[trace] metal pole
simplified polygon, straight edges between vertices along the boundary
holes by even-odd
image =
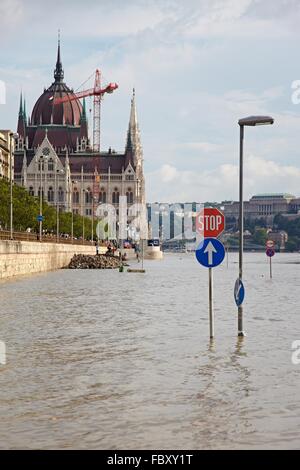
[[[39,235],[40,243],[42,240],[42,204],[42,184],[42,158],[40,158],[40,213],[39,230]]]
[[[213,281],[212,268],[209,268],[209,326],[210,338],[212,339],[214,336],[214,325],[213,306]]]
[[[82,242],[84,245],[84,233],[85,229],[84,222],[84,197],[85,193],[83,188],[82,191]]]
[[[270,279],[272,279],[272,257],[270,257]]]
[[[72,191],[71,198],[71,239],[73,243],[73,227],[74,229],[73,224],[74,224],[73,209],[73,181],[71,181],[71,193]]]
[[[13,159],[12,152],[12,138],[13,134],[10,133],[9,136],[9,143],[10,163],[10,239],[13,240],[13,187],[12,168],[12,157]]]
[[[93,237],[94,239],[93,235],[94,227],[94,196],[92,193],[92,226],[91,230],[92,234],[91,236],[91,240],[93,243]]]
[[[244,216],[243,193],[243,152],[244,130],[244,126],[240,124],[240,156],[239,167],[240,165],[239,172],[239,278],[242,282],[243,270],[243,245],[244,223]],[[238,336],[244,336],[243,325],[243,308],[241,304],[238,308]]]
[[[57,200],[56,209],[56,225],[57,235],[56,233],[57,242],[59,242],[59,203]]]
[[[55,173],[55,197],[56,215],[56,242],[60,241],[59,240],[59,234],[58,217],[58,197],[57,184],[58,170],[56,170]]]

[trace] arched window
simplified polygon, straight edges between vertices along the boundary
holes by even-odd
[[[92,203],[92,198],[93,196],[90,188],[87,188],[87,189],[85,193],[85,203],[88,204]]]
[[[34,189],[31,185],[29,188],[29,194],[30,196],[34,196]]]
[[[119,202],[119,195],[118,188],[114,188],[114,190],[112,194],[112,203],[114,204],[118,204]]]
[[[48,192],[48,202],[54,202],[54,192],[52,187],[49,187]]]
[[[54,171],[54,165],[53,160],[51,157],[48,162],[48,171],[52,171],[50,172]]]
[[[128,188],[128,191],[126,193],[127,200],[127,204],[132,204],[133,202],[133,193],[131,188]]]
[[[73,193],[73,203],[75,204],[79,204],[79,192],[77,188],[74,188]]]
[[[41,193],[41,189],[39,186],[38,191],[38,197],[40,198]],[[42,198],[44,198],[44,190],[42,187]]]
[[[106,192],[104,191],[100,191],[99,196],[99,203],[106,203]]]
[[[64,202],[64,192],[62,188],[63,187],[59,187],[58,194],[58,201],[60,202]]]

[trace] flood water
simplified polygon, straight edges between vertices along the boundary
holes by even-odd
[[[193,254],[166,254],[163,261],[145,261],[146,274],[120,273],[116,270],[64,270],[34,275],[0,283],[0,340],[5,342],[7,350],[7,365],[0,365],[0,448],[51,449],[156,449],[273,448],[300,448],[300,366],[292,363],[292,342],[300,339],[299,277],[300,254],[275,254],[273,266],[273,280],[268,279],[268,263],[264,254],[245,254],[245,279],[246,296],[244,305],[246,338],[237,340],[237,311],[233,298],[233,289],[238,270],[237,254],[229,254],[229,268],[225,263],[214,270],[215,337],[213,344],[208,341],[208,271],[197,263]]]

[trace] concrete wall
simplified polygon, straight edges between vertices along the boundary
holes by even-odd
[[[21,241],[4,241],[0,240],[0,279],[9,278],[15,276],[33,273],[54,270],[67,266],[73,255],[81,253],[94,255],[96,250],[94,246],[48,243],[31,242]],[[105,252],[106,248],[100,248],[99,252]]]

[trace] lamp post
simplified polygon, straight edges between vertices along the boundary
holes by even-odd
[[[9,135],[9,150],[10,170],[10,239],[13,240],[13,177],[12,173],[13,169],[13,158],[12,143],[12,139],[18,137],[18,135],[19,134],[10,132]]]
[[[13,240],[13,187],[12,168],[12,143],[13,133],[10,133],[9,136],[9,148],[10,168],[10,239]]]
[[[94,238],[94,232],[93,234],[94,230],[94,208],[96,200],[96,195],[95,197],[92,193],[92,215],[91,230],[92,234],[91,235],[91,240],[93,244]]]
[[[244,135],[244,127],[248,126],[269,125],[274,123],[274,118],[267,116],[251,116],[249,117],[243,118],[238,121],[240,128],[240,143],[239,166],[239,276],[238,278],[240,282],[242,282],[243,272],[243,246],[244,236],[243,238],[244,230],[244,215],[243,192],[243,157]],[[243,308],[241,304],[238,308],[238,336],[245,336],[243,328]]]
[[[42,168],[44,163],[47,159],[47,157],[40,156],[39,160],[40,168],[40,207],[39,230],[39,237],[40,243],[42,240],[42,213],[43,195],[43,185],[42,172]]]
[[[76,184],[77,184],[77,182],[76,180],[72,180],[71,183],[71,188],[72,192],[71,199],[71,239],[73,243],[74,235],[74,222],[73,205],[74,189],[73,185]]]
[[[85,190],[86,189],[82,188],[82,243],[84,244],[85,225],[84,220],[84,204]]]
[[[64,173],[62,169],[56,169],[55,176],[55,193],[56,211],[56,238],[57,244],[59,241],[59,206],[60,202],[59,200],[58,189],[59,185],[57,185],[57,177],[58,179],[58,184],[59,182],[59,175]]]

